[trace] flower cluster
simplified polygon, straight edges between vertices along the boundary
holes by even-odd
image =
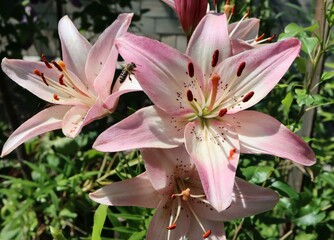
[[[81,36],[67,16],[59,21],[59,33],[62,45],[63,60],[49,62],[43,54],[40,62],[6,59],[2,60],[2,69],[11,79],[41,98],[53,104],[24,123],[9,137],[2,150],[2,156],[6,155],[19,145],[31,138],[46,132],[61,128],[67,137],[76,137],[83,127],[93,121],[113,112],[117,105],[120,95],[133,91],[144,91],[154,105],[143,108],[109,128],[96,139],[93,147],[99,151],[114,152],[140,148],[146,171],[134,178],[108,185],[90,194],[91,199],[99,203],[116,206],[138,206],[157,209],[147,233],[147,239],[225,239],[223,222],[252,215],[269,210],[275,206],[278,196],[274,191],[248,183],[235,176],[241,154],[269,154],[289,159],[304,166],[315,164],[315,154],[303,140],[274,118],[266,114],[248,109],[265,97],[280,80],[298,55],[300,50],[300,41],[293,38],[273,43],[259,44],[272,39],[258,36],[259,19],[248,18],[248,13],[237,23],[228,24],[234,8],[227,3],[222,14],[207,12],[207,0],[164,0],[176,11],[188,39],[187,51],[183,53],[158,41],[126,32],[133,14],[121,14],[115,22],[104,31],[93,46]],[[132,68],[127,70],[134,74],[130,79],[125,72],[120,76],[121,80],[112,84],[119,53]]]

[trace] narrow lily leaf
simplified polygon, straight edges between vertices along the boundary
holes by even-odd
[[[106,205],[99,205],[94,215],[94,222],[92,236],[92,240],[100,240],[101,238],[101,234],[105,221],[107,214],[108,206]]]
[[[288,92],[284,99],[281,101],[284,107],[284,112],[285,116],[288,116],[292,102],[293,102],[293,96],[291,92]]]

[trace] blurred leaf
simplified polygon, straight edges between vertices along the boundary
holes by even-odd
[[[146,231],[147,230],[143,230],[143,231],[133,233],[129,239],[127,240],[140,240],[145,239]]]
[[[305,38],[301,38],[302,44],[302,50],[306,53],[311,57],[312,57],[312,53],[314,49],[317,45],[318,43],[318,39],[315,37],[307,37]]]
[[[51,226],[50,225],[50,230],[51,234],[54,239],[55,240],[66,240],[66,239],[60,230]]]
[[[102,205],[101,203],[97,209],[94,215],[94,222],[92,236],[92,240],[99,240],[101,239],[101,235],[105,221],[107,214],[108,205]]]
[[[284,99],[283,98],[282,103],[284,107],[284,112],[286,116],[288,116],[292,102],[293,102],[293,97],[292,92],[288,92]]]

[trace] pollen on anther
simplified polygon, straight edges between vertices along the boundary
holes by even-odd
[[[276,34],[273,34],[272,36],[267,39],[267,41],[272,41],[276,36]]]
[[[55,95],[54,93],[53,98],[58,101],[59,100],[60,100],[58,95],[56,93]]]
[[[254,91],[249,92],[247,95],[246,94],[242,100],[242,102],[247,102],[253,97],[254,93]]]
[[[219,56],[219,51],[220,50],[216,49],[213,54],[211,64],[212,67],[215,67],[217,65]]]
[[[245,61],[244,63],[243,61],[239,66],[237,70],[237,77],[241,76],[242,73],[246,65]]]
[[[219,117],[223,117],[227,112],[227,108],[224,108],[220,110],[218,114]]]
[[[210,229],[206,231],[202,236],[204,238],[206,238],[210,236],[211,234],[211,230]]]
[[[187,93],[187,99],[189,102],[193,101],[194,98],[193,97],[192,91],[190,90],[188,90]]]
[[[257,42],[263,39],[265,35],[264,33],[262,34],[254,40],[256,41]]]
[[[41,72],[39,70],[35,69],[34,68],[33,72],[35,75],[40,76],[41,76]]]
[[[176,223],[173,223],[173,224],[167,227],[166,228],[166,229],[171,230],[176,228]]]
[[[55,61],[53,60],[51,61],[54,66],[60,71],[63,71],[62,67]]]
[[[192,62],[189,62],[188,65],[188,73],[191,78],[194,76],[194,66]]]
[[[67,68],[66,67],[65,63],[61,60],[59,62],[58,60],[58,65],[63,69]]]
[[[233,156],[236,152],[236,148],[232,148],[229,153],[229,155],[228,160],[232,160]]]

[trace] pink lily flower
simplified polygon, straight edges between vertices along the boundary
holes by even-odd
[[[274,191],[248,183],[238,178],[236,178],[231,198],[232,202],[227,210],[219,212],[212,207],[206,198],[197,172],[193,165],[189,155],[182,144],[180,147],[172,149],[146,149],[142,150],[142,156],[145,164],[146,172],[134,178],[110,184],[90,194],[90,198],[95,201],[102,204],[114,206],[136,206],[157,209],[151,221],[147,234],[146,239],[169,239],[171,240],[188,238],[189,239],[201,239],[205,238],[213,240],[225,239],[224,225],[223,222],[256,214],[267,211],[273,208],[278,200],[278,196]]]
[[[1,156],[2,157],[8,154],[19,145],[28,140],[43,133],[57,129],[61,129],[65,135],[72,138],[76,137],[84,126],[97,119],[101,118],[114,111],[118,102],[119,96],[128,92],[140,90],[140,86],[137,82],[128,80],[121,84],[117,81],[111,92],[111,86],[116,68],[118,52],[114,44],[115,38],[125,33],[129,27],[133,14],[121,14],[115,22],[104,31],[93,46],[79,33],[70,19],[66,16],[59,21],[59,34],[61,42],[63,55],[63,61],[52,61],[50,64],[42,54],[42,62],[11,59],[4,58],[2,61],[2,69],[11,79],[37,96],[46,101],[54,105],[43,110],[28,120],[13,132],[5,144],[2,151]]]
[[[98,150],[108,152],[120,151],[137,148],[174,148],[184,143],[195,164],[202,182],[206,197],[216,210],[221,211],[230,206],[235,174],[240,153],[264,153],[286,158],[303,165],[311,165],[315,163],[315,155],[308,145],[299,137],[275,119],[265,114],[255,111],[245,110],[258,102],[268,94],[280,80],[300,51],[300,42],[296,39],[290,39],[256,48],[231,56],[231,48],[227,28],[227,23],[225,15],[207,14],[200,23],[194,32],[188,46],[186,55],[166,45],[151,39],[130,34],[126,34],[119,38],[116,44],[122,57],[128,62],[134,62],[140,65],[136,70],[136,77],[144,91],[155,105],[144,108],[106,130],[96,140],[93,147]]]

